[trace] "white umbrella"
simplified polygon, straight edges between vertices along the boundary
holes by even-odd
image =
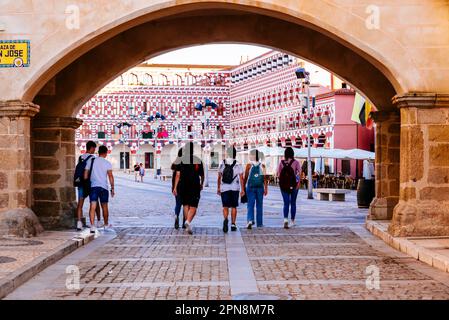
[[[375,159],[375,153],[363,150],[357,149],[346,150],[340,149],[311,148],[311,157],[314,158],[342,159],[369,160]],[[306,147],[301,149],[295,149],[295,157],[300,158],[308,158],[308,151]]]
[[[250,150],[256,150],[256,149],[260,152],[261,152],[266,156],[276,157],[283,156],[285,152],[285,149],[281,147],[274,147],[263,146]]]
[[[352,159],[361,160],[374,160],[375,158],[375,153],[364,150],[358,149],[353,149],[351,150],[347,150],[347,152],[348,158]]]

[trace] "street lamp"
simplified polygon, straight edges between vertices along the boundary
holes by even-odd
[[[123,127],[122,133],[122,137],[120,140],[121,143],[123,143],[123,159],[122,157],[124,173],[126,173],[126,142],[128,141],[127,130],[125,130],[125,128],[128,129],[132,126],[127,122],[123,122],[116,125],[116,126],[118,129],[122,129]]]
[[[218,109],[218,105],[210,100],[211,99],[207,99],[206,98],[204,106],[202,103],[197,103],[195,107],[196,111],[203,111],[204,108],[211,108],[204,112],[204,118],[202,119],[203,127],[203,139],[205,136],[204,132],[207,132],[209,135],[211,110],[215,110]],[[209,150],[205,148],[206,153],[205,174],[205,187],[209,187],[209,168],[210,164],[209,162],[210,150]],[[210,139],[209,138],[208,134],[206,139]]]
[[[155,151],[155,164],[154,162],[155,167],[155,171],[154,178],[157,179],[158,177],[158,171],[159,165],[158,161],[157,152],[158,134],[158,130],[160,126],[161,122],[166,120],[166,117],[159,112],[157,112],[155,116],[151,116],[148,118],[148,122],[153,123],[154,136],[155,140],[155,147],[154,145]]]
[[[310,95],[310,73],[304,68],[300,68],[296,70],[296,74],[297,78],[301,80],[303,84],[303,88],[305,88],[307,93],[306,103],[307,105],[307,124],[308,146],[308,155],[307,159],[308,177],[308,199],[313,199],[313,187],[312,174],[311,151],[311,118]]]

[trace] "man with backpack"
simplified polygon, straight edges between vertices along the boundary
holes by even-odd
[[[262,154],[257,150],[252,150],[249,155],[250,159],[250,163],[246,165],[244,180],[244,186],[246,186],[246,192],[248,200],[247,207],[247,222],[248,220],[247,229],[250,230],[255,223],[254,210],[256,206],[256,215],[257,227],[263,227],[263,198],[268,195],[268,180],[266,177],[266,170],[265,165],[262,164]]]
[[[95,154],[97,146],[95,142],[89,141],[86,146],[86,153],[80,156],[78,163],[75,170],[74,179],[74,187],[78,188],[78,194],[77,217],[77,223],[76,225],[77,231],[82,231],[83,228],[86,227],[85,218],[83,224],[83,208],[85,199],[89,196],[89,192],[87,184],[88,182],[84,180],[84,173],[86,166],[87,161],[92,158],[95,158]],[[97,217],[99,223],[101,219],[99,207],[97,211]]]
[[[230,147],[227,151],[227,157],[220,166],[219,170],[217,186],[217,193],[222,199],[224,221],[223,224],[223,232],[227,234],[229,227],[229,211],[231,208],[231,216],[232,220],[231,231],[237,231],[236,221],[237,215],[237,208],[239,204],[239,196],[245,196],[243,173],[243,167],[237,162],[236,157],[237,153],[235,147]]]
[[[300,183],[301,167],[299,162],[294,159],[294,152],[292,148],[288,147],[285,151],[285,155],[284,159],[280,162],[278,170],[278,174],[279,182],[284,204],[284,228],[288,230],[290,226],[295,226],[296,210],[296,204],[298,192],[300,187]],[[291,208],[291,224],[289,227],[289,220],[288,220],[290,208]]]
[[[99,158],[91,158],[87,161],[84,175],[84,179],[90,182],[90,219],[91,225],[90,232],[94,234],[97,228],[94,225],[95,213],[97,208],[100,204],[103,212],[104,226],[105,231],[111,228],[109,221],[109,207],[108,209],[109,196],[108,179],[110,186],[110,191],[113,198],[115,195],[114,180],[112,168],[112,165],[106,158],[108,154],[108,148],[105,146],[100,146],[99,151]]]

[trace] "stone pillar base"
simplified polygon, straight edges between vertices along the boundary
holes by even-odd
[[[390,197],[386,198],[375,198],[371,204],[369,210],[369,214],[367,218],[369,220],[391,220],[393,215],[393,211],[399,200],[399,197]]]
[[[44,230],[39,221],[37,217],[32,210],[27,208],[23,209],[14,209],[2,212],[0,212],[0,236],[8,235],[12,235],[20,237],[31,237],[36,236]]]
[[[449,236],[449,209],[448,205],[437,201],[412,201],[401,201],[394,210],[394,217],[388,231],[392,236],[399,237],[422,236]]]

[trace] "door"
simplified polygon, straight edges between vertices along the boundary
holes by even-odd
[[[145,168],[148,169],[154,169],[154,153],[145,153]]]
[[[124,170],[125,169],[129,169],[130,167],[130,153],[128,152],[121,152],[120,155],[120,169]]]

